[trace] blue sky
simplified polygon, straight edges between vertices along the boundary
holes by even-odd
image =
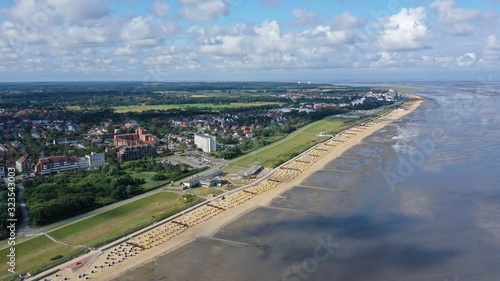
[[[4,0],[0,2],[0,81],[59,81],[100,80],[169,81],[216,81],[283,80],[334,81],[340,79],[367,80],[432,80],[439,79],[500,80],[500,0],[484,0],[474,1],[452,0],[209,0]]]

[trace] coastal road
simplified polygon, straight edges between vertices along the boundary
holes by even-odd
[[[24,191],[24,187],[22,183],[18,183],[17,186],[19,188],[18,199],[19,206],[20,206],[23,217],[23,221],[17,226],[17,233],[19,237],[23,237],[27,233],[31,233],[34,229],[30,228],[28,223],[29,221],[29,213],[26,207],[26,206],[23,195]]]

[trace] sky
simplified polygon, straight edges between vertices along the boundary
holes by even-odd
[[[302,0],[73,0],[1,0],[0,5],[0,81],[142,81],[146,82],[175,81],[333,81],[342,79],[363,80],[500,80],[500,0]]]

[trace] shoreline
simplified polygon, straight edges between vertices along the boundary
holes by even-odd
[[[269,205],[274,198],[301,183],[312,174],[343,154],[348,149],[360,143],[365,138],[389,124],[414,111],[423,102],[420,97],[409,94],[412,100],[404,104],[406,110],[395,109],[379,117],[348,129],[328,140],[315,146],[283,164],[261,179],[249,185],[235,190],[206,202],[190,212],[186,212],[133,234],[125,238],[76,259],[33,277],[28,280],[64,280],[65,277],[74,280],[82,277],[94,280],[106,280],[115,279],[140,266],[147,263],[156,258],[167,254],[200,237],[207,236],[211,237],[226,225],[258,207]],[[88,260],[76,269],[72,270],[68,266],[84,259]]]

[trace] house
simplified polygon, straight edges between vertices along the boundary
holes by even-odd
[[[200,185],[200,181],[197,179],[192,179],[185,181],[181,183],[182,186],[186,188],[192,188],[196,187]]]
[[[4,178],[6,175],[6,170],[5,166],[1,165],[3,166],[0,166],[0,178]]]
[[[28,172],[32,170],[32,162],[25,156],[21,156],[16,162],[16,168],[19,173]]]
[[[16,166],[16,160],[13,158],[9,158],[5,161],[5,165],[8,166]]]
[[[67,138],[54,138],[53,143],[54,145],[61,144],[76,144],[83,141],[83,138],[81,137],[69,137]]]

